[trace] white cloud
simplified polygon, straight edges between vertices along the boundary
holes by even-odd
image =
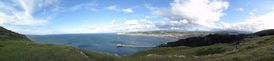
[[[118,10],[116,5],[113,5],[106,7],[106,9],[111,10]]]
[[[244,11],[244,9],[243,8],[240,8],[236,9],[236,11]]]
[[[92,31],[97,32],[95,31],[100,32],[100,31],[107,32],[120,32],[137,31],[141,31],[162,30],[206,30],[217,29],[230,30],[251,31],[257,31],[267,29],[273,29],[274,23],[273,19],[274,15],[274,10],[268,13],[262,15],[256,16],[255,17],[255,13],[259,11],[257,9],[253,9],[250,13],[251,14],[250,18],[247,19],[241,22],[235,23],[229,23],[221,22],[220,19],[225,13],[222,12],[227,9],[229,5],[230,4],[226,1],[222,0],[198,0],[200,1],[194,0],[173,0],[175,1],[171,3],[171,7],[169,8],[161,8],[153,7],[149,5],[145,5],[145,7],[151,10],[153,14],[155,14],[160,16],[167,17],[166,18],[159,21],[152,21],[145,19],[126,20],[125,22],[118,22],[118,23],[103,27],[99,28],[96,28]],[[244,11],[244,9],[242,8],[238,8],[237,11]]]
[[[122,11],[128,13],[132,13],[133,12],[132,8],[125,8],[127,9],[122,9]]]
[[[273,25],[274,26],[273,22],[274,24],[273,16],[274,18],[274,10],[272,10],[272,11],[262,15],[256,16],[252,16],[244,21],[236,23],[228,24],[229,23],[222,24],[225,25],[220,27],[222,28],[236,30],[247,31],[251,31],[255,32],[253,31],[258,31],[266,29],[274,29]]]
[[[154,23],[146,19],[138,19],[140,20],[132,19],[128,19],[130,20],[126,20],[123,22],[112,23],[112,24],[105,26],[92,29],[90,32],[94,33],[101,32],[125,32],[140,31],[145,31],[152,30],[156,30],[159,28],[157,27],[156,27]]]
[[[166,20],[154,21],[146,19],[124,19],[126,20],[122,20],[122,22],[118,22],[115,20],[112,21],[110,25],[103,26],[95,28],[90,29],[91,28],[86,28],[90,30],[91,33],[97,33],[104,32],[102,33],[115,32],[129,32],[142,31],[146,31],[163,30],[190,30],[188,31],[195,30],[208,30],[208,29],[200,27],[198,27],[197,25],[189,24],[188,23],[186,19],[183,20],[173,21],[169,19]],[[196,25],[197,27],[195,27]]]
[[[172,6],[169,8],[161,8],[153,7],[149,5],[146,4],[145,7],[152,11],[153,14],[160,16],[166,17],[167,18],[157,21],[153,21],[146,19],[139,19],[127,20],[123,20],[126,22],[116,22],[116,24],[112,24],[110,25],[92,29],[92,32],[124,32],[139,31],[143,31],[162,30],[209,30],[212,28],[216,27],[214,22],[218,22],[220,18],[220,17],[224,15],[223,10],[227,9],[229,5],[228,2],[221,0],[177,0],[173,0],[175,1],[170,4]],[[106,8],[110,9],[114,9],[118,10],[120,9],[113,5]],[[131,12],[131,9],[126,9],[128,10],[122,10],[124,11]]]
[[[248,14],[253,16],[259,11],[256,9],[251,9],[253,10],[248,13]]]
[[[196,28],[202,28],[202,27],[206,29],[210,28],[214,28],[216,27],[215,25],[217,24],[214,24],[220,20],[220,19],[225,13],[222,12],[227,9],[229,7],[229,3],[227,1],[223,0],[188,0],[174,0],[171,4],[170,2],[171,7],[169,8],[159,8],[148,5],[145,5],[145,7],[152,11],[153,14],[169,18],[169,20],[175,21],[179,21],[184,20],[183,22],[185,22],[187,26],[200,26]],[[182,27],[181,28],[182,30]]]
[[[54,3],[58,1],[55,0],[12,0],[11,3],[7,3],[7,2],[0,1],[0,10],[1,8],[0,15],[1,15],[0,20],[1,23],[0,24],[5,24],[22,25],[39,25],[47,22],[47,19],[43,18],[38,18],[33,16],[33,15],[36,11],[36,10],[41,8],[42,7],[54,4]],[[23,9],[20,9],[21,8]]]
[[[182,18],[186,18],[191,19],[187,22],[189,22],[201,25],[208,27],[214,27],[214,22],[219,21],[221,16],[223,16],[224,15],[223,10],[227,9],[229,5],[229,3],[225,1],[221,0],[198,0],[200,1],[196,0],[174,0],[173,4],[172,2],[171,5],[171,10],[172,14],[179,16]]]
[[[95,7],[98,6],[98,3],[95,1],[92,2],[79,4],[71,7],[69,9],[73,11],[87,9],[85,10],[96,11],[99,10]]]
[[[152,6],[149,4],[145,4],[144,7],[150,10],[151,10],[152,14],[156,15],[157,16],[171,16],[173,15],[169,13],[171,12],[169,8],[160,8]]]
[[[112,10],[120,12],[130,13],[134,12],[133,9],[134,8],[118,8],[118,6],[116,5],[112,5],[105,8],[108,10]]]
[[[253,12],[249,12],[249,15],[255,15],[255,13]]]
[[[258,10],[256,9],[251,10],[254,12],[258,12]]]

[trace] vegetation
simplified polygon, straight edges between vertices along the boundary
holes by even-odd
[[[255,33],[255,35],[261,36],[274,35],[274,29],[270,29],[261,31]]]
[[[159,48],[147,51],[136,53],[138,54],[133,55],[135,59],[137,57],[138,57],[145,60],[143,61],[151,61],[155,60],[160,61],[169,61],[167,60],[174,61],[273,61],[274,59],[274,36],[263,36],[265,37],[260,37],[252,38],[248,40],[244,41],[240,44],[240,48],[237,52],[237,50],[234,50],[234,46],[230,44],[215,44],[207,46],[193,47],[171,47]]]
[[[23,35],[7,30],[1,27],[0,28],[0,61],[116,61],[120,61],[120,60],[119,56],[115,56],[110,54],[97,53],[90,51],[88,51],[73,47],[69,46],[60,45],[46,44],[38,44],[34,43],[27,38]]]
[[[195,31],[197,32],[189,31],[182,32],[178,31],[146,31],[142,32],[130,32],[128,33],[137,34],[189,34],[187,33],[192,34],[203,34],[212,33],[210,32],[204,32],[200,31],[202,32]]]
[[[201,37],[192,37],[184,39],[181,39],[177,41],[173,42],[168,42],[170,43],[160,45],[160,47],[169,47],[184,46],[196,47],[199,46],[205,46],[214,44],[219,43],[232,43],[237,42],[247,37],[248,36],[250,35],[239,34],[241,35],[237,35],[221,34],[209,34],[209,35]]]
[[[125,35],[142,35],[149,36],[162,37],[174,40],[175,41],[181,39],[192,37],[200,37],[205,36],[214,32],[199,31],[187,31],[181,32],[183,31],[179,32],[181,31],[145,31],[143,32],[133,32],[125,33]]]
[[[122,56],[110,54],[98,53],[77,48],[69,46],[60,45],[46,44],[38,44],[34,43],[26,38],[25,36],[5,29],[0,29],[0,61],[274,61],[274,35],[269,35],[260,37],[248,38],[241,39],[240,47],[239,50],[235,50],[235,46],[233,44],[225,43],[217,43],[200,46],[196,46],[194,47],[190,46],[168,47],[160,47],[147,51],[139,52],[133,55],[129,56]],[[220,36],[219,34],[218,38],[225,37],[225,38],[228,36]],[[213,37],[217,37],[216,35]],[[227,39],[223,39],[221,40],[225,40]],[[216,39],[211,39],[214,40]]]
[[[8,41],[15,40],[19,40],[30,41],[26,36],[13,32],[6,29],[0,26],[0,41],[5,41],[10,40]]]

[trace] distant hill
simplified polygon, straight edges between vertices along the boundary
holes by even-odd
[[[274,29],[267,29],[269,30],[264,30],[254,33],[256,35],[261,36],[274,35]]]
[[[249,34],[253,32],[242,31],[232,30],[221,30],[207,31],[181,31],[177,30],[179,31],[171,30],[158,30],[156,31],[144,31],[130,32],[122,32],[125,33],[142,34],[173,34],[171,33],[176,34],[182,34],[197,33],[202,33],[206,34],[211,33],[226,34]]]
[[[130,32],[123,34],[126,35],[137,35],[150,36],[161,37],[171,39],[176,41],[177,40],[186,38],[193,37],[204,36],[212,33],[214,32],[200,31],[169,31],[165,30],[167,31],[149,31],[135,32]]]
[[[214,30],[216,31],[211,31],[211,32],[219,34],[227,34],[232,35],[245,34],[250,34],[254,32],[243,31],[233,30],[216,30],[218,31]]]
[[[274,37],[273,35],[267,35],[269,36],[256,37],[248,39],[245,40],[247,41],[241,41],[241,42],[239,46],[239,50],[235,50],[235,46],[233,44],[221,43],[214,44],[205,46],[194,47],[182,46],[178,47],[158,48],[151,50],[140,52],[132,56],[137,57],[139,57],[136,61],[160,61],[274,61]]]
[[[169,42],[165,44],[160,45],[159,48],[158,48],[151,50],[140,52],[132,56],[137,57],[139,57],[139,60],[146,61],[152,60],[163,61],[274,61],[274,30],[270,29],[271,30],[265,30],[253,33],[240,34],[236,33],[218,32],[219,33],[210,34],[205,36],[191,37],[185,39],[181,39],[177,41],[173,42]]]
[[[177,41],[173,42],[168,42],[167,44],[163,44],[159,46],[162,47],[169,47],[184,46],[196,47],[201,46],[206,46],[218,43],[231,43],[239,41],[245,38],[247,35],[242,35],[244,34],[239,35],[235,35],[223,34],[210,34],[206,36],[196,37],[190,37],[185,39],[181,39]]]
[[[22,35],[12,31],[6,29],[0,26],[0,41],[11,40],[20,40],[31,41],[24,35]]]
[[[267,29],[269,30],[264,30],[253,33],[244,32],[232,31],[223,31],[215,32],[211,34],[205,36],[195,37],[191,37],[184,39],[184,38],[174,42],[169,42],[165,44],[160,45],[159,47],[168,47],[185,46],[195,47],[200,46],[206,46],[219,43],[232,43],[239,42],[244,39],[247,38],[252,38],[258,36],[265,36],[274,35],[274,29]]]

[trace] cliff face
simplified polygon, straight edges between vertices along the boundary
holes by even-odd
[[[22,41],[22,40],[26,41],[30,41],[26,36],[12,31],[6,29],[0,26],[0,41],[13,40],[18,40]]]

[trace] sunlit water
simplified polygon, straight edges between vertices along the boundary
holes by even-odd
[[[166,42],[170,41],[169,39],[156,37],[142,36],[125,35],[107,34],[64,34],[62,35],[29,35],[28,37],[32,40],[38,43],[55,44],[61,44],[73,46],[78,47],[84,49],[91,50],[99,52],[111,53],[115,54],[128,55],[133,54],[137,52],[152,49],[152,48],[133,47],[117,47],[117,44],[121,44],[139,46],[156,46]]]

